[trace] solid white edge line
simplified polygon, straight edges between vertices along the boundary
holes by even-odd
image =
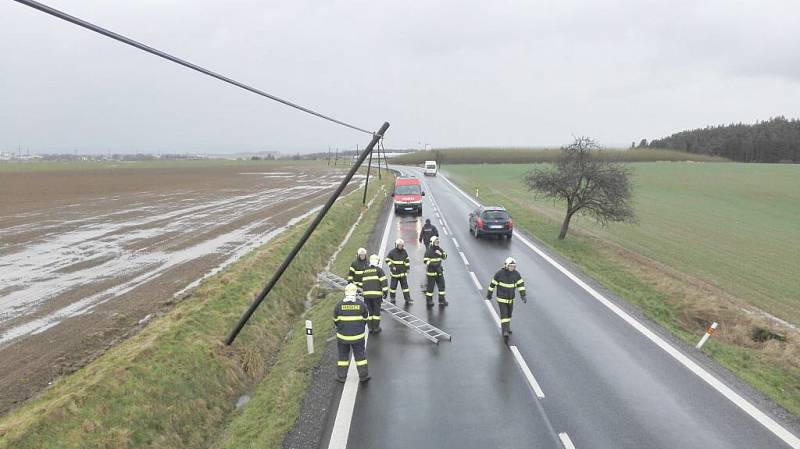
[[[469,273],[476,287],[479,291],[482,290],[482,286],[479,281],[477,277],[473,271],[469,271]]]
[[[497,313],[494,309],[490,300],[483,300],[490,314],[493,318],[497,328],[500,331],[501,327],[500,319]]]
[[[442,228],[445,234],[446,235],[450,235],[450,232],[448,230],[446,225],[442,225],[444,226]]]
[[[562,432],[558,434],[559,437],[565,449],[576,449],[570,438],[567,433]]]
[[[545,395],[543,391],[533,375],[529,367],[515,344],[508,347],[513,354],[515,359],[522,370],[525,377],[529,385],[533,390],[537,397],[541,399],[545,397]]]
[[[537,247],[525,237],[514,231],[516,237],[546,261],[582,288],[593,297],[663,350],[754,419],[794,449],[800,449],[800,439],[704,369],[677,349],[668,343],[634,318],[580,279]],[[475,205],[479,204],[445,177],[441,178]]]
[[[464,264],[466,265],[470,265],[470,264],[465,255],[463,252],[459,251],[459,255],[460,255],[462,259]]]
[[[359,385],[359,378],[354,361],[351,356],[351,363],[349,367],[346,380],[339,403],[329,442],[328,449],[346,449],[350,431],[355,403]],[[394,217],[394,211],[392,207],[381,239],[379,254],[380,259],[383,260],[386,246],[388,242],[388,236]]]
[[[453,244],[454,244],[456,248],[460,250],[460,246],[458,242],[455,237],[452,238]]]

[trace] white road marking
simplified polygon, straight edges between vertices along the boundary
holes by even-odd
[[[463,252],[459,251],[459,255],[460,255],[462,259],[464,264],[466,265],[470,265],[470,264],[465,255]]]
[[[576,449],[570,438],[567,433],[558,433],[558,435],[565,449]]]
[[[443,225],[442,229],[443,229],[445,235],[450,235],[450,233],[447,228],[448,227]]]
[[[483,300],[486,306],[493,318],[495,322],[497,329],[500,330],[501,326],[500,319],[497,313],[493,307],[491,301],[487,300]]]
[[[453,243],[457,249],[460,249],[460,246],[457,240],[455,239],[457,238],[453,238],[452,237]]]
[[[479,291],[482,290],[482,286],[479,281],[477,277],[474,272],[470,271],[469,273],[476,287]]]
[[[346,381],[339,404],[328,447],[330,449],[345,449],[347,446],[354,408],[359,385],[359,378],[354,360],[351,357],[351,362],[348,372]],[[390,211],[382,237],[378,254],[380,259],[383,260],[390,230],[394,217],[393,207]]]
[[[545,397],[544,393],[540,386],[533,375],[529,367],[515,344],[509,347],[509,348],[513,354],[515,359],[522,370],[525,377],[529,385],[533,390],[537,397],[541,399]]]
[[[526,238],[514,230],[514,235],[527,246],[546,261],[583,289],[598,301],[697,376],[786,443],[793,449],[800,449],[800,439],[718,379],[649,329],[583,281],[545,253]],[[480,204],[442,175],[441,178],[476,206]]]

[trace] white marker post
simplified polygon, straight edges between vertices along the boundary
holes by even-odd
[[[479,198],[479,188],[476,187],[476,192],[475,197],[478,198]]]
[[[713,322],[696,346],[696,349],[701,349],[702,347],[713,333],[714,333],[718,326],[718,322]]]
[[[307,347],[309,355],[314,353],[313,330],[312,321],[310,320],[306,320],[305,325],[306,334],[307,338]]]

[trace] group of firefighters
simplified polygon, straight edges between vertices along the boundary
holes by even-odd
[[[405,304],[413,304],[408,283],[408,274],[410,267],[410,259],[403,240],[397,239],[394,247],[387,255],[384,261],[389,268],[389,282],[378,255],[373,254],[368,257],[366,248],[358,248],[356,259],[350,264],[344,298],[335,305],[333,316],[337,331],[338,360],[337,365],[337,381],[345,381],[352,353],[361,382],[369,380],[366,352],[366,331],[377,334],[381,332],[381,302],[388,297],[395,304],[398,284],[403,294]],[[493,277],[488,287],[486,296],[489,301],[495,293],[499,308],[502,334],[506,344],[511,333],[510,325],[516,291],[520,294],[522,301],[527,302],[525,285],[513,258],[507,257],[503,267]],[[438,231],[428,218],[421,230],[418,241],[426,246],[423,262],[426,267],[426,306],[431,309],[434,305],[433,291],[437,290],[439,307],[445,307],[449,304],[445,296],[445,283],[442,263],[447,259],[447,253],[440,247]],[[363,300],[358,297],[359,289]]]

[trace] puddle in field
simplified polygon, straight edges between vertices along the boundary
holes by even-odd
[[[130,208],[91,216],[80,216],[65,220],[24,224],[0,229],[0,236],[11,241],[18,235],[38,229],[39,234],[26,242],[14,242],[0,257],[0,346],[18,337],[42,332],[69,317],[89,313],[97,306],[158,279],[173,268],[207,256],[214,256],[221,260],[215,267],[181,289],[176,295],[182,294],[237,260],[254,248],[267,242],[295,223],[318,210],[302,211],[285,226],[270,224],[268,216],[292,206],[291,200],[308,200],[338,184],[333,177],[321,176],[316,179],[317,184],[278,189],[268,189],[254,193],[213,200],[207,197],[183,198],[178,202],[174,195],[153,195],[154,203],[140,202],[132,204]],[[51,300],[72,291],[118,278],[126,280],[100,292],[83,298],[46,315],[3,330],[3,323],[13,319],[18,322]],[[238,228],[214,234],[212,230],[237,223]],[[261,218],[250,219],[250,213],[265,210]],[[275,204],[288,202],[287,206],[270,211]],[[209,237],[197,242],[197,234]],[[112,202],[107,210],[117,207]],[[249,221],[239,224],[246,216]]]

